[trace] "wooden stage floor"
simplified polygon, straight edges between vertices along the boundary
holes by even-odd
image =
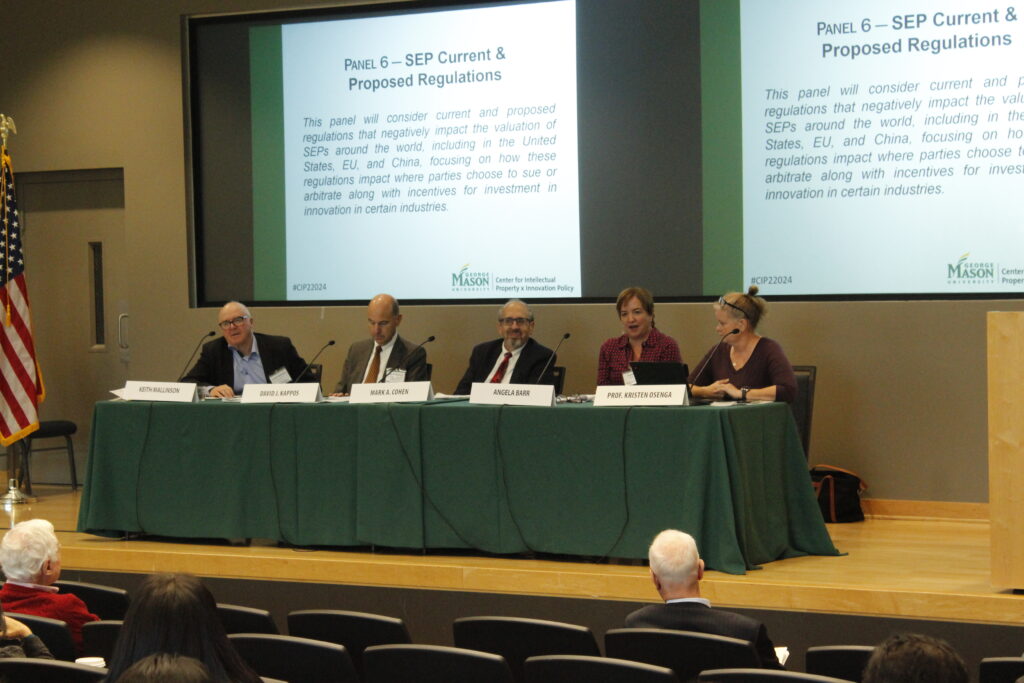
[[[836,546],[847,555],[836,557],[801,557],[770,563],[741,577],[708,571],[702,586],[703,594],[718,606],[1018,625],[1024,623],[1024,596],[990,587],[989,526],[987,519],[969,520],[873,517],[862,523],[828,525]],[[641,566],[484,557],[280,549],[268,541],[247,547],[166,542],[111,540],[75,532],[80,494],[63,487],[37,487],[38,503],[5,509],[8,524],[39,516],[54,523],[61,541],[63,566],[67,570],[128,572],[181,571],[211,577],[253,579],[633,601],[656,601],[646,568]]]

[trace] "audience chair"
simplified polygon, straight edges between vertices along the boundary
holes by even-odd
[[[230,604],[218,603],[217,609],[227,634],[242,633],[254,633],[275,635],[280,633],[268,610]]]
[[[229,634],[230,640],[240,655],[259,676],[285,680],[291,683],[359,683],[359,677],[345,647],[337,644],[299,637],[256,633]]]
[[[402,619],[380,615],[360,612],[337,610],[297,610],[289,613],[287,617],[289,635],[329,642],[343,645],[348,652],[361,678],[365,677],[363,661],[363,652],[368,646],[388,644],[410,644],[412,640]]]
[[[39,429],[24,438],[21,450],[22,470],[25,492],[31,495],[32,491],[30,471],[30,460],[33,453],[58,450],[66,450],[68,456],[71,482],[72,489],[77,489],[78,484],[72,437],[77,431],[77,426],[75,422],[64,420],[54,420],[50,421],[41,421]],[[64,438],[66,444],[62,446],[51,446],[43,448],[35,447],[34,442],[41,439],[52,439],[54,438]]]
[[[850,683],[844,679],[836,678],[805,673],[749,668],[737,668],[735,669],[725,669],[707,670],[700,673],[697,679],[701,683]]]
[[[44,642],[54,657],[58,660],[73,662],[77,656],[76,649],[67,623],[56,619],[7,611],[5,614],[23,623]]]
[[[90,683],[104,681],[107,675],[107,669],[103,668],[70,662],[35,658],[2,658],[0,662],[0,680],[9,681],[13,683]]]
[[[797,381],[797,398],[790,406],[794,417],[806,456],[809,462],[809,451],[816,379],[816,366],[807,365],[803,366],[793,366],[794,373]]]
[[[109,662],[113,653],[123,622],[122,620],[101,620],[84,624],[82,629],[83,643],[83,655],[102,657]]]
[[[412,681],[419,683],[515,683],[505,659],[498,655],[450,647],[427,645],[381,645],[367,648],[364,653],[364,662],[367,683],[408,683]]]
[[[1020,677],[1024,676],[1024,657],[994,657],[981,659],[979,670],[979,683],[1015,683]]]
[[[753,668],[762,666],[753,644],[749,641],[715,635],[686,631],[638,628],[634,629],[614,629],[607,632],[605,638],[605,650],[608,657],[644,662],[672,669],[682,682],[694,679],[702,670],[729,668]]]
[[[566,373],[566,366],[553,366],[551,369],[551,373],[554,380],[555,394],[560,395],[564,394],[564,385]]]
[[[671,669],[643,663],[604,657],[571,655],[546,655],[533,657],[526,660],[524,667],[526,683],[563,683],[579,681],[590,683],[680,683],[678,678]]]
[[[581,655],[600,657],[600,652],[593,634],[588,627],[558,622],[535,619],[508,617],[484,616],[455,619],[453,627],[455,647],[498,654],[505,658],[516,680],[523,681],[523,664],[527,658],[542,655]]]
[[[61,580],[52,584],[59,588],[60,592],[74,594],[84,602],[90,611],[102,619],[111,620],[123,620],[127,611],[130,601],[127,591],[123,589],[114,587],[82,582]]]
[[[874,646],[849,645],[847,646],[820,646],[808,648],[806,653],[805,668],[807,673],[832,677],[860,683],[864,669],[874,650]]]

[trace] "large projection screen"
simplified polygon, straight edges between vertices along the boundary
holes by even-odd
[[[540,1],[375,4],[313,11],[190,18],[185,22],[190,200],[197,304],[208,305],[231,299],[284,304],[358,303],[388,290],[407,303],[481,302],[517,297],[558,302],[608,300],[628,285],[646,285],[662,300],[697,300],[757,283],[763,294],[784,298],[1014,297],[1024,290],[1024,208],[1016,198],[1024,171],[1024,45],[1014,7],[978,8],[965,1],[930,1],[901,14],[880,0],[836,7],[807,0],[638,0],[634,2]]]

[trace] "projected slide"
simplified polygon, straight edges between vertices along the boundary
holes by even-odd
[[[745,282],[758,284],[765,294],[967,293],[1024,291],[1024,39],[1018,7],[1013,5],[931,1],[895,5],[889,0],[839,4],[805,0],[778,2],[741,0],[743,131],[743,253]]]
[[[338,21],[289,24],[280,28],[283,87],[285,212],[287,289],[290,300],[367,298],[380,291],[414,299],[579,297],[581,286],[576,111],[575,2],[560,1]]]

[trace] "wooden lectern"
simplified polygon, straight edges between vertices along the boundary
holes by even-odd
[[[989,504],[991,528],[991,582],[994,588],[1024,588],[1024,312],[987,312],[987,380],[989,468]]]

